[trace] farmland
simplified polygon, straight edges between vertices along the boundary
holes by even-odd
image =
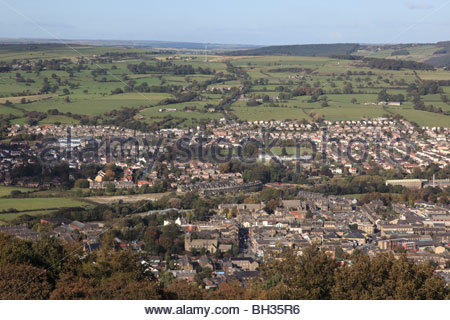
[[[136,110],[134,120],[149,125],[167,127],[174,126],[189,127],[227,117],[243,121],[301,119],[311,121],[321,119],[330,121],[353,120],[385,116],[399,115],[422,126],[450,126],[450,105],[442,96],[450,94],[450,72],[439,67],[433,71],[404,69],[394,70],[383,70],[367,67],[358,62],[321,56],[228,56],[214,55],[206,62],[203,55],[170,53],[159,53],[143,49],[112,47],[78,46],[73,50],[64,46],[52,45],[36,45],[30,46],[13,45],[0,48],[0,63],[28,61],[22,68],[0,72],[0,116],[9,117],[9,124],[56,124],[111,123],[110,114],[125,107]],[[417,108],[408,87],[425,81],[441,81],[439,93],[424,94],[420,98],[424,107]],[[433,54],[435,45],[409,47],[409,55],[396,57],[408,60],[420,60]],[[404,100],[401,106],[387,105],[377,105],[381,90],[394,97],[401,96]],[[388,48],[380,51],[358,50],[357,54],[391,59],[395,48]],[[48,66],[37,69],[35,65],[47,61]],[[240,96],[232,98],[233,90],[241,90]],[[160,109],[170,109],[170,112],[160,112]],[[116,125],[129,125],[123,121]]]

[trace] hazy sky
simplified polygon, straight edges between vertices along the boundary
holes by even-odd
[[[147,40],[156,40],[244,44],[293,44],[350,42],[369,43],[432,42],[450,40],[450,0],[379,0],[375,1],[363,0],[230,0],[221,1],[185,0],[167,0],[163,1],[141,0],[118,1],[114,0],[79,0],[75,1],[59,0],[0,0],[0,37],[21,38],[45,38],[86,39]]]

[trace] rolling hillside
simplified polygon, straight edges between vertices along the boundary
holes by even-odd
[[[242,56],[271,56],[275,55],[280,56],[296,56],[319,57],[325,57],[329,56],[333,54],[339,54],[346,55],[351,54],[358,50],[360,46],[359,44],[312,44],[308,45],[297,45],[275,46],[271,46],[254,49],[229,52],[227,55]]]

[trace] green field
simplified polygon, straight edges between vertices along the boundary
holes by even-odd
[[[343,197],[353,199],[359,200],[361,198],[362,194],[349,194],[347,195],[343,195]]]
[[[39,122],[39,125],[56,124],[69,124],[74,125],[79,124],[79,121],[70,117],[65,116],[61,115],[51,115],[44,119]]]
[[[299,152],[301,156],[314,153],[313,152],[313,150],[305,145],[302,145],[299,150]],[[285,149],[288,157],[289,156],[293,156],[297,155],[297,148],[295,147],[285,147]],[[274,147],[270,149],[270,150],[274,155],[281,156],[283,148],[281,147]]]
[[[37,210],[35,211],[30,211],[14,213],[0,213],[0,225],[6,224],[10,221],[20,217],[24,215],[35,217],[46,215],[49,215],[57,211],[55,210]]]
[[[30,188],[24,188],[12,186],[0,186],[0,197],[10,196],[11,192],[15,190],[20,191],[23,193],[28,193],[26,192],[34,191],[34,189]]]
[[[417,123],[418,125],[428,127],[450,127],[450,116],[446,116],[434,113],[417,110],[411,109],[404,109],[400,108],[394,109],[390,108],[390,110],[403,116],[409,120]]]
[[[360,120],[364,118],[370,118],[381,117],[387,113],[380,107],[376,106],[366,106],[356,105],[358,106],[334,107],[330,107],[318,109],[314,109],[314,113],[315,112],[324,116],[326,120],[332,121],[351,120]]]
[[[50,214],[61,208],[78,207],[85,207],[89,205],[85,202],[68,198],[4,198],[0,199],[0,222],[7,222],[23,215],[37,216]],[[1,211],[6,211],[13,208],[19,212],[10,212],[6,213]],[[1,192],[6,192],[6,189],[0,189]],[[18,188],[10,188],[15,190]]]
[[[285,120],[289,119],[293,120],[310,119],[309,115],[305,113],[302,109],[288,108],[280,108],[260,106],[256,107],[237,106],[232,109],[239,119],[247,121],[254,121],[261,120],[265,121],[272,120]]]
[[[0,115],[6,115],[11,114],[16,116],[20,116],[24,114],[19,110],[17,110],[8,106],[2,105],[0,105]]]
[[[126,93],[128,94],[112,95],[108,95],[104,96],[95,94],[96,95],[79,95],[72,97],[70,103],[65,102],[62,97],[55,98],[50,101],[42,101],[30,104],[26,106],[26,110],[32,110],[44,112],[50,109],[56,109],[61,112],[69,112],[82,115],[99,115],[123,107],[136,107],[156,104],[162,100],[171,97],[171,94],[153,93],[147,93],[143,94],[133,93]]]
[[[81,201],[67,198],[20,198],[8,199],[4,198],[0,200],[0,211],[7,210],[11,208],[20,211],[32,210],[33,211],[37,210],[58,208],[86,206],[87,204]]]
[[[148,120],[152,120],[158,118],[163,118],[169,116],[178,118],[195,119],[219,119],[222,115],[216,112],[208,112],[205,108],[205,106],[210,105],[216,105],[218,102],[218,100],[213,99],[200,102],[189,102],[185,103],[173,104],[165,106],[160,106],[147,108],[143,110],[140,114],[144,116]],[[166,112],[160,112],[159,109],[176,109],[176,111]],[[188,109],[193,107],[196,109],[192,111]]]

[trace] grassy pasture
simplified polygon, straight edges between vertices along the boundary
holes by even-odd
[[[111,95],[77,95],[71,98],[71,103],[66,103],[62,97],[55,98],[49,101],[32,103],[25,106],[26,109],[44,112],[50,109],[57,109],[61,112],[70,112],[76,114],[99,115],[109,111],[123,107],[135,107],[149,105],[154,105],[162,100],[173,97],[172,95],[163,93],[145,93],[141,94],[137,93],[123,93],[125,94]]]
[[[7,224],[11,221],[24,215],[35,217],[47,215],[51,215],[51,214],[56,212],[56,210],[37,210],[35,211],[20,212],[14,213],[6,213],[0,214],[0,225]]]
[[[4,104],[7,100],[14,104],[19,104],[23,98],[31,102],[49,99],[53,97],[57,96],[57,94],[44,94],[40,95],[37,95],[12,97],[8,97],[0,98],[0,104]]]
[[[437,71],[419,71],[417,72],[421,79],[426,80],[449,80],[450,78],[450,71],[443,70],[439,70]]]
[[[24,188],[12,186],[0,186],[0,197],[8,196],[12,193],[11,192],[15,190],[20,191],[24,193],[32,191],[34,191],[34,189],[32,188]]]
[[[420,126],[437,127],[450,127],[450,116],[446,116],[441,114],[434,113],[406,108],[395,108],[389,107],[391,108],[387,108],[393,112],[393,113],[397,113],[403,116],[409,120],[415,122]]]
[[[28,198],[6,199],[0,199],[0,211],[7,210],[12,208],[18,210],[18,212],[4,213],[0,213],[0,224],[3,224],[23,215],[36,216],[47,215],[56,211],[52,209],[55,209],[73,207],[85,207],[89,204],[78,200],[66,198]]]
[[[73,207],[86,206],[87,204],[81,201],[73,199],[65,198],[2,198],[0,201],[0,211],[10,209],[10,208],[15,209],[19,211],[32,210],[32,211],[37,210],[49,209],[56,208]]]
[[[353,105],[355,106],[335,107],[329,107],[317,109],[312,110],[317,113],[324,116],[326,120],[332,121],[349,120],[360,120],[366,118],[380,117],[387,113],[381,108],[383,107],[375,106]]]
[[[16,116],[20,116],[23,115],[23,111],[22,113],[21,111],[11,107],[11,106],[0,105],[0,115],[6,115],[11,114]]]
[[[66,124],[75,125],[79,124],[79,121],[73,118],[61,115],[51,115],[46,118],[40,121],[39,124],[40,125],[44,125],[55,124],[59,123],[60,124]]]
[[[311,119],[307,112],[306,114],[303,109],[299,108],[284,108],[263,106],[249,107],[241,105],[233,105],[232,109],[234,114],[238,116],[240,120],[250,121],[265,120],[263,121],[272,120],[284,120],[288,119],[297,120],[306,119],[310,120]]]

